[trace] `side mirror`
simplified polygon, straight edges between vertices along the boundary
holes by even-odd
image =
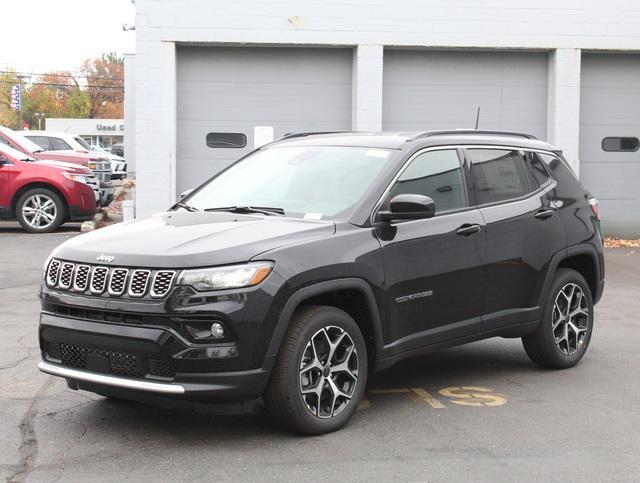
[[[191,188],[191,189],[186,190],[179,195],[179,200],[181,200],[183,199],[193,192],[195,188]]]
[[[391,199],[390,204],[390,211],[380,211],[377,216],[378,220],[388,222],[394,220],[407,220],[424,219],[433,217],[435,213],[435,204],[432,198],[423,195],[415,194],[400,194]]]

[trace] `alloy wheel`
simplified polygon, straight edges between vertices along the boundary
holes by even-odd
[[[35,194],[26,199],[22,209],[22,214],[24,219],[28,225],[35,229],[45,229],[49,227],[55,222],[57,214],[57,208],[53,199],[44,194]]]
[[[555,342],[560,352],[566,355],[572,355],[582,347],[587,333],[589,321],[589,309],[587,299],[580,286],[574,283],[567,283],[561,289],[556,296],[553,309],[552,321],[552,325]]]
[[[304,350],[301,359],[299,373],[299,385],[302,398],[308,410],[316,417],[326,419],[335,417],[343,411],[353,396],[358,380],[358,355],[353,340],[346,331],[339,327],[333,326],[326,326],[311,337]]]

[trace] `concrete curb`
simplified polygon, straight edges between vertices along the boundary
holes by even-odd
[[[83,222],[80,229],[81,232],[88,232],[93,231],[103,226],[107,219],[107,214],[106,210],[102,209],[95,214],[93,219]]]

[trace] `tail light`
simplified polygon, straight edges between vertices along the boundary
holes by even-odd
[[[601,216],[597,198],[590,198],[589,203],[590,207],[596,219],[599,221],[601,220]]]

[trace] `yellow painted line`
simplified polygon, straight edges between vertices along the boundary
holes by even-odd
[[[413,393],[418,396],[420,401],[428,403],[432,408],[437,409],[442,409],[447,407],[441,403],[441,402],[432,396],[422,388],[410,388]]]
[[[464,386],[460,387],[449,387],[441,389],[438,393],[451,399],[450,403],[463,406],[471,406],[475,407],[488,406],[492,407],[499,406],[506,404],[507,400],[503,395],[495,393],[490,388],[475,386]]]
[[[358,405],[357,409],[358,411],[363,410],[369,409],[371,407],[371,403],[368,399],[364,398],[362,398]]]

